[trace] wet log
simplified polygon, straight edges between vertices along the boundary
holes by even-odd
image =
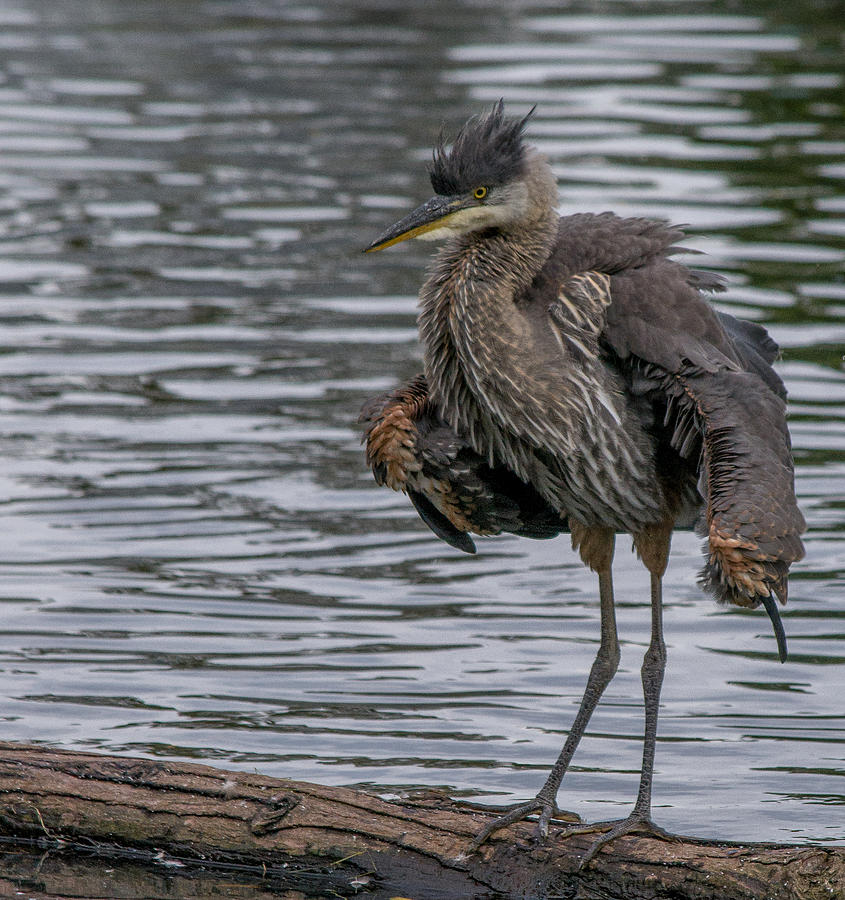
[[[54,857],[67,853],[144,862],[168,869],[172,876],[215,869],[257,878],[266,889],[296,887],[305,896],[407,897],[413,900],[467,900],[490,896],[576,900],[658,898],[681,900],[825,900],[845,897],[845,847],[724,843],[687,838],[669,842],[642,835],[623,836],[606,848],[583,870],[578,866],[594,835],[564,835],[565,825],[555,825],[547,842],[535,843],[532,823],[519,823],[499,833],[477,855],[465,856],[468,842],[492,816],[490,811],[458,804],[439,794],[423,793],[398,800],[386,800],[365,792],[175,762],[98,755],[0,742],[0,833],[5,841],[35,842]]]

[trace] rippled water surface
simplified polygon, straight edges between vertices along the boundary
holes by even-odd
[[[11,0],[0,7],[0,513],[0,652],[3,738],[118,753],[197,760],[326,783],[374,785],[387,793],[427,784],[501,803],[535,794],[575,712],[598,639],[597,587],[564,540],[481,539],[477,557],[460,555],[428,534],[402,496],[376,488],[363,464],[354,420],[362,400],[420,369],[414,298],[429,248],[406,246],[372,258],[358,253],[381,228],[428,195],[424,162],[442,121],[453,127],[502,95],[515,113],[539,104],[529,132],[560,177],[562,212],[609,209],[688,222],[691,245],[731,281],[721,307],[766,324],[783,348],[800,501],[808,522],[807,558],[795,567],[785,622],[793,656],[779,666],[766,616],[718,609],[696,589],[699,539],[679,533],[666,580],[667,670],[656,767],[655,815],[664,826],[687,833],[737,839],[845,841],[845,372],[845,145],[840,7],[836,2],[730,5],[715,2],[425,3],[155,2]],[[636,794],[642,727],[639,664],[648,639],[647,579],[623,539],[615,562],[623,662],[564,783],[559,802],[589,818],[624,815]]]

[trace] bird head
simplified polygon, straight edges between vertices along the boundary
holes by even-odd
[[[503,103],[500,99],[488,114],[472,118],[464,125],[448,149],[442,133],[434,152],[429,172],[435,195],[380,235],[364,252],[377,251],[411,238],[437,240],[492,228],[508,229],[521,225],[551,208],[557,198],[554,178],[545,159],[524,141],[523,134],[533,109],[522,119],[505,118]]]

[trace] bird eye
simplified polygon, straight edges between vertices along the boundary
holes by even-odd
[[[474,190],[473,195],[475,199],[480,200],[485,198],[488,192],[487,187],[483,186],[479,186]]]

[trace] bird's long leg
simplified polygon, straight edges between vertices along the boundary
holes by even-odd
[[[590,672],[580,706],[561,752],[537,798],[547,803],[540,816],[539,831],[545,837],[548,827],[558,790],[576,749],[586,729],[592,714],[605,690],[617,671],[620,653],[618,641],[611,571],[599,572],[600,607],[601,611],[601,637],[600,646]]]
[[[651,809],[652,787],[659,703],[666,662],[666,650],[663,636],[662,605],[662,580],[659,576],[651,575],[651,598],[652,610],[651,639],[649,647],[645,655],[641,671],[645,710],[645,727],[643,757],[640,783],[634,812],[649,818]]]
[[[662,576],[668,555],[669,531],[660,534],[659,529],[654,529],[650,536],[653,542],[647,550],[640,544],[644,536],[637,535],[637,544],[644,561],[651,572],[651,639],[643,660],[641,671],[645,711],[645,724],[642,769],[637,798],[631,814],[625,819],[615,823],[604,823],[610,826],[608,831],[595,841],[581,862],[582,867],[587,865],[604,845],[622,835],[635,831],[646,831],[656,836],[672,839],[672,835],[655,825],[651,819],[651,802],[659,703],[666,662],[666,651],[663,635],[662,594]],[[570,833],[581,830],[576,827]],[[666,544],[660,547],[663,538]]]
[[[617,671],[619,659],[619,649],[615,613],[611,568],[614,534],[608,531],[604,536],[605,550],[599,560],[603,567],[598,570],[601,618],[601,637],[600,646],[590,672],[579,709],[560,754],[543,786],[534,799],[514,808],[482,829],[473,841],[469,852],[473,852],[498,830],[539,811],[538,833],[545,838],[547,834],[550,821],[555,813],[557,792],[577,747],[585,731],[591,716],[605,689]]]

